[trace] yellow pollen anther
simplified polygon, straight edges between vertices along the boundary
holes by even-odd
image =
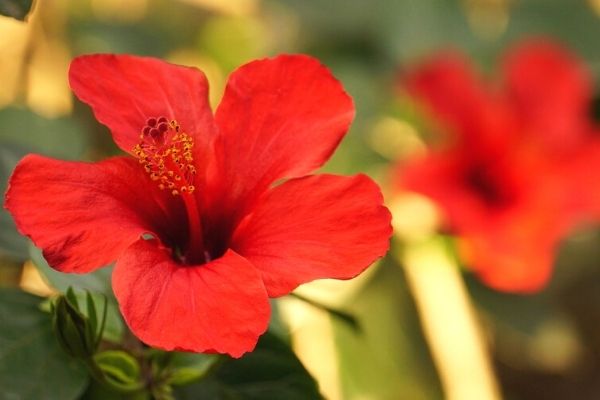
[[[193,140],[189,135],[182,131],[178,123],[174,120],[169,121],[166,117],[149,118],[146,124],[143,128],[140,137],[141,141],[133,149],[133,153],[153,181],[157,181],[160,190],[171,189],[173,195],[193,193],[194,189],[193,181],[196,170],[193,164],[192,150],[194,145]],[[177,181],[179,190],[175,189]]]

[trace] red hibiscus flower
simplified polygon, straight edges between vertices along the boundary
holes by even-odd
[[[401,166],[400,183],[402,187],[425,194],[438,203],[446,217],[448,228],[460,237],[460,250],[464,260],[488,284],[498,289],[510,291],[532,291],[540,289],[549,279],[555,250],[560,240],[584,219],[598,215],[600,197],[590,184],[594,176],[590,171],[597,168],[600,143],[588,113],[591,97],[590,79],[584,67],[567,51],[555,44],[545,41],[532,41],[519,45],[504,58],[501,82],[483,82],[469,67],[465,58],[457,53],[441,54],[405,76],[403,82],[410,93],[422,102],[444,133],[442,144],[423,159]]]
[[[308,56],[284,56],[247,63],[231,75],[221,103],[213,117],[207,101],[207,80],[200,71],[148,58],[119,55],[92,55],[75,58],[68,73],[73,92],[92,108],[97,119],[109,128],[118,147],[130,154],[95,163],[65,162],[30,154],[18,164],[10,181],[5,205],[14,217],[20,231],[32,239],[52,266],[62,272],[87,273],[116,260],[112,283],[122,314],[133,332],[145,343],[162,349],[228,353],[236,358],[253,349],[259,336],[266,330],[270,314],[268,298],[286,295],[300,284],[319,278],[351,279],[386,252],[391,233],[389,212],[383,205],[379,187],[367,176],[308,175],[328,160],[355,116],[352,100],[326,68]]]

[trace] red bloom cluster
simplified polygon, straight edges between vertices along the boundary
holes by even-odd
[[[351,279],[388,250],[391,218],[376,184],[366,176],[308,175],[328,159],[346,132],[355,114],[352,100],[326,68],[308,56],[283,56],[251,62],[231,74],[221,103],[213,117],[207,101],[208,86],[204,74],[193,68],[172,65],[159,60],[123,55],[92,55],[76,58],[70,66],[70,85],[79,98],[91,106],[98,120],[109,127],[118,146],[130,155],[108,159],[98,163],[64,162],[30,154],[19,163],[10,181],[5,205],[15,218],[18,228],[38,245],[51,266],[63,272],[87,273],[116,260],[112,285],[123,315],[133,332],[144,342],[162,349],[228,353],[236,358],[253,349],[259,336],[267,329],[270,313],[268,297],[284,296],[300,284],[319,278]]]
[[[551,42],[539,40],[523,43],[510,51],[503,60],[500,79],[489,82],[483,81],[471,70],[465,57],[455,53],[441,54],[402,78],[404,87],[425,106],[443,132],[443,144],[422,159],[401,166],[399,183],[402,187],[424,194],[437,202],[444,212],[449,229],[460,237],[460,251],[465,262],[488,284],[497,289],[511,291],[532,291],[540,289],[549,279],[555,250],[560,240],[582,221],[596,219],[600,214],[600,192],[594,182],[600,162],[600,138],[590,116],[591,87],[590,78],[583,65],[566,50]]]

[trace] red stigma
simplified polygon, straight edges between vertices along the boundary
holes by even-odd
[[[133,152],[152,180],[157,182],[160,189],[169,189],[173,195],[192,193],[195,189],[193,182],[196,171],[194,166],[192,154],[193,140],[188,134],[181,132],[179,124],[174,120],[169,121],[165,116],[147,119],[146,124],[141,130],[140,143],[134,147]]]

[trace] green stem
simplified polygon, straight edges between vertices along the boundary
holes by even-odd
[[[360,324],[354,316],[350,314],[333,308],[325,305],[314,300],[303,296],[293,292],[289,294],[289,295],[298,299],[316,308],[326,312],[343,322],[350,326],[354,330],[358,332],[362,331]]]

